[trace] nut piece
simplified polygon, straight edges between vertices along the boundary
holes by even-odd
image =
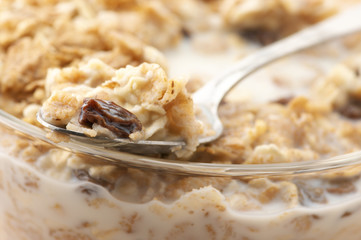
[[[78,120],[80,124],[90,127],[95,123],[103,127],[108,129],[112,132],[117,136],[121,138],[128,138],[131,133],[143,130],[142,129],[142,125],[138,118],[132,113],[122,107],[118,105],[113,102],[92,98],[86,98],[81,108],[81,112]]]

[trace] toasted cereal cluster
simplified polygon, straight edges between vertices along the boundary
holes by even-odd
[[[42,107],[42,116],[48,122],[60,126],[66,126],[67,129],[83,133],[92,137],[99,135],[99,125],[83,126],[79,120],[80,110],[86,98],[94,98],[113,102],[136,115],[143,127],[140,133],[136,132],[129,135],[132,140],[149,139],[171,139],[179,136],[185,139],[188,144],[187,151],[194,152],[198,144],[198,137],[202,132],[202,125],[195,117],[193,102],[185,88],[186,81],[182,79],[169,79],[163,69],[157,64],[144,63],[136,67],[129,66],[116,70],[97,59],[93,59],[78,68],[72,67],[61,69],[52,69],[48,74],[46,81],[46,92],[50,95]],[[105,135],[112,137],[111,132]]]
[[[339,4],[333,1],[321,0],[312,1],[306,0],[302,1],[298,0],[271,0],[267,1],[257,0],[223,0],[221,7],[221,13],[224,18],[226,23],[232,27],[245,31],[247,35],[256,39],[262,43],[266,44],[296,31],[308,25],[319,21],[331,15],[340,10]]]

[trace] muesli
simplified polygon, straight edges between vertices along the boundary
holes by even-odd
[[[28,123],[41,127],[35,116],[40,110],[48,121],[92,136],[102,134],[112,138],[120,136],[132,139],[166,139],[180,137],[186,140],[188,149],[179,155],[182,161],[235,164],[260,164],[301,162],[309,160],[319,160],[361,150],[361,79],[360,36],[356,35],[330,45],[312,49],[286,59],[264,70],[234,90],[222,103],[219,110],[225,129],[223,135],[213,143],[198,146],[197,138],[204,128],[196,118],[191,93],[207,81],[208,76],[191,76],[189,80],[180,76],[170,76],[171,66],[164,54],[185,42],[206,59],[222,52],[244,49],[244,55],[259,47],[250,39],[266,44],[353,5],[356,1],[307,0],[289,1],[282,0],[262,1],[233,0],[213,1],[187,0],[122,1],[98,0],[87,1],[25,0],[5,0],[0,3],[0,108]],[[115,239],[336,239],[360,240],[361,196],[360,164],[317,172],[268,176],[228,177],[183,175],[169,172],[115,165],[101,161],[101,157],[77,154],[52,145],[0,124],[0,239],[66,240]],[[117,110],[116,129],[90,113],[93,109],[110,118],[115,117],[110,112]],[[265,101],[258,101],[265,90],[262,86],[269,86],[276,97]],[[245,98],[248,84],[252,85],[256,98]],[[335,59],[340,63],[334,64],[324,59]],[[207,39],[218,40],[204,45]],[[338,60],[345,54],[349,55],[346,59]]]

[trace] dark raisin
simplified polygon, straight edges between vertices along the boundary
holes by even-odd
[[[78,120],[80,124],[89,127],[96,123],[103,127],[108,129],[112,132],[117,136],[121,138],[128,138],[131,133],[139,131],[142,129],[142,125],[138,118],[132,113],[120,106],[114,103],[114,102],[91,98],[86,98],[81,108],[81,112]]]
[[[351,216],[352,214],[352,212],[346,211],[341,217],[341,218],[345,218]]]
[[[311,215],[312,219],[316,220],[320,220],[321,218],[319,215],[313,214]]]
[[[184,28],[181,30],[181,31],[184,37],[186,38],[190,38],[191,37],[191,33],[188,29]]]
[[[357,77],[359,77],[361,75],[360,70],[360,68],[356,68],[355,71],[356,78]]]
[[[345,106],[339,109],[338,110],[339,113],[344,116],[350,119],[357,119],[361,118],[361,104],[359,103],[352,102]]]
[[[292,96],[288,96],[290,97],[285,97],[274,100],[273,102],[281,105],[286,105],[291,101],[292,101],[294,97]]]
[[[279,35],[276,31],[269,31],[262,29],[245,29],[247,30],[242,30],[241,35],[247,39],[258,43],[262,45],[268,45],[277,40],[281,37]]]

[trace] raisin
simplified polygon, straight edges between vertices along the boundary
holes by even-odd
[[[81,108],[81,112],[78,120],[80,124],[89,127],[96,123],[112,132],[117,136],[121,138],[128,138],[131,133],[139,131],[142,129],[142,125],[138,118],[132,113],[120,106],[114,103],[114,102],[91,98],[86,98]]]
[[[351,216],[352,214],[352,212],[346,211],[341,217],[341,218],[345,218]]]
[[[290,97],[285,97],[274,100],[273,102],[281,105],[286,105],[291,101],[292,101],[294,97],[292,96],[288,96]]]
[[[264,46],[267,45],[272,44],[270,43],[274,42],[280,38],[280,34],[275,31],[269,31],[262,29],[246,29],[241,32],[241,34],[242,36],[251,41],[257,42],[258,43]]]
[[[350,97],[349,102],[347,105],[340,107],[342,108],[337,109],[338,112],[345,117],[349,118],[350,119],[360,119],[361,117],[361,100],[354,97]]]
[[[357,119],[361,118],[361,107],[355,104],[351,104],[339,109],[339,113],[344,116],[351,119]]]

